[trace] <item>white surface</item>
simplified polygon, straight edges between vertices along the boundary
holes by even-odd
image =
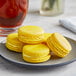
[[[72,16],[76,16],[76,0],[66,0],[65,10],[64,14],[63,14],[59,16],[52,17],[40,16],[39,12],[40,0],[29,0],[30,2],[29,11],[27,16],[23,24],[24,25],[37,25],[43,27],[46,32],[52,32],[50,33],[54,32],[58,32],[62,34],[67,36],[76,40],[76,34],[75,34],[60,26],[58,22],[60,18],[70,17]],[[47,69],[41,70],[28,69],[21,67],[19,67],[13,64],[11,64],[0,57],[0,76],[76,76],[76,62],[74,62],[68,65],[60,67]],[[0,37],[0,41],[4,39],[5,38]]]

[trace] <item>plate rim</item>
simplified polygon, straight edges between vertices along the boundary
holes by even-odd
[[[47,64],[41,65],[39,64],[38,66],[38,63],[34,64],[35,63],[27,63],[29,62],[26,63],[18,62],[6,57],[2,55],[0,55],[2,58],[10,62],[21,65],[34,67],[48,67],[61,66],[66,65],[71,63],[75,61],[76,61],[76,58],[65,62],[55,64],[51,64],[45,65]],[[70,39],[75,42],[76,42],[76,40],[73,39],[65,36],[66,38]]]
[[[14,61],[4,57],[5,56],[1,56],[2,58],[10,62],[21,65],[27,66],[31,67],[29,66],[34,67],[53,67],[66,65],[71,63],[75,61],[76,61],[76,59],[72,59],[72,60],[61,63],[57,64],[44,65],[37,65],[26,63],[28,64],[22,64],[24,63]]]

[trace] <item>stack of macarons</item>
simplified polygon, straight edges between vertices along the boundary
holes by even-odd
[[[23,26],[18,29],[18,33],[13,33],[8,35],[7,37],[6,46],[9,50],[17,52],[22,52],[22,57],[24,61],[32,63],[38,63],[47,61],[51,59],[51,52],[53,52],[56,56],[60,57],[64,57],[68,55],[70,52],[72,48],[70,44],[66,38],[60,34],[58,33],[45,33],[44,31],[41,27],[37,26]]]

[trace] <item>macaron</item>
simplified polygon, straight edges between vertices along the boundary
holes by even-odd
[[[11,33],[13,34],[9,34],[7,37],[6,46],[9,50],[17,52],[22,52],[22,49],[25,44],[22,42],[18,40],[18,33]]]
[[[37,26],[24,26],[18,29],[18,34],[19,40],[25,43],[30,44],[37,44],[42,42],[44,38],[44,31],[41,27]]]
[[[53,34],[51,33],[44,33],[44,38],[43,43],[47,44],[45,43],[47,43],[47,39]]]
[[[25,45],[23,48],[23,53],[22,51],[23,55],[22,53],[24,61],[32,63],[37,63],[44,62],[50,59],[51,56],[49,48],[45,45],[43,44],[38,44],[34,45]]]
[[[68,55],[72,49],[72,48],[69,42],[65,37],[58,33],[53,33],[47,40],[47,44],[49,48],[50,48],[52,52],[55,52],[53,53],[59,57],[64,57]]]

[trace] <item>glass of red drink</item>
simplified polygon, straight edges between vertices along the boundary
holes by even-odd
[[[27,13],[28,7],[28,0],[0,0],[0,36],[5,36],[10,33],[16,30],[18,26],[19,27],[21,25]]]

